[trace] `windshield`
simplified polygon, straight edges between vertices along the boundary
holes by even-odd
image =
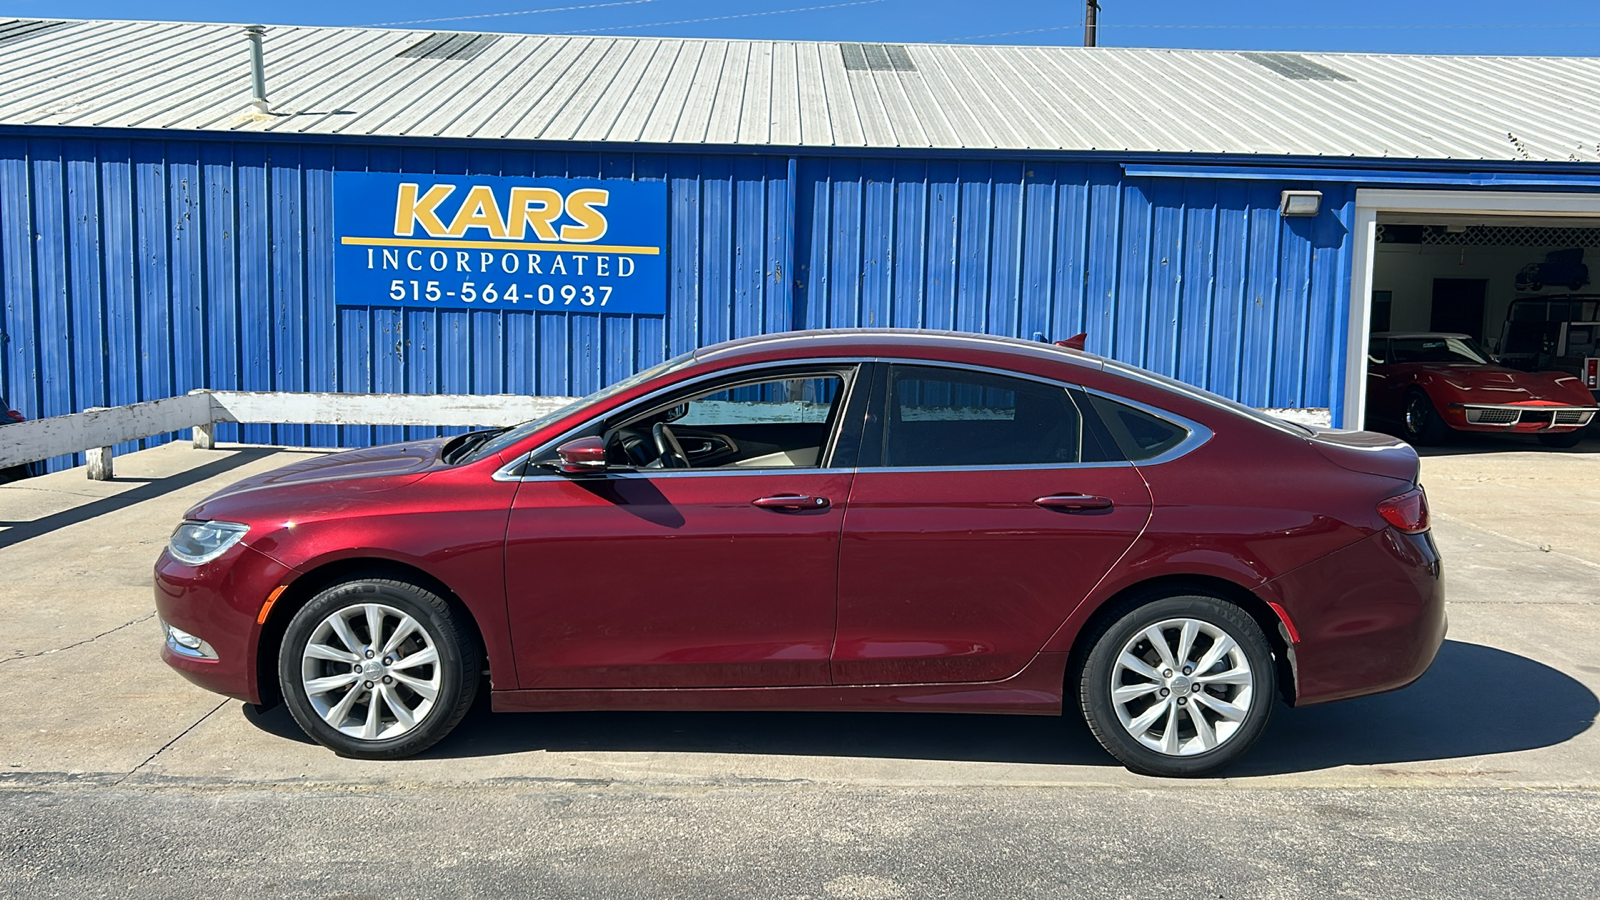
[[[1434,337],[1396,338],[1390,340],[1390,363],[1462,363],[1484,365],[1490,364],[1490,355],[1469,337]]]
[[[468,461],[476,461],[498,452],[517,443],[541,429],[573,413],[582,407],[596,403],[681,367],[691,361],[694,354],[690,352],[673,358],[628,377],[585,397],[576,400],[545,416],[509,428],[477,447]]]

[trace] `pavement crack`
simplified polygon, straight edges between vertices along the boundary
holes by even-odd
[[[228,700],[224,699],[193,723],[160,747],[145,760],[114,782],[112,786],[119,786],[132,777],[156,758],[228,704]]]
[[[31,659],[66,651],[92,642],[126,628],[149,620],[155,617],[156,613],[152,611],[141,616],[88,638],[74,642],[63,647],[44,650],[35,653],[10,656],[0,659],[0,664],[23,659]]]
[[[1508,535],[1452,515],[1435,512],[1434,516],[1439,519],[1488,534],[1514,544],[1566,560],[1593,569],[1600,570],[1600,564],[1556,549],[1546,549],[1547,545],[1543,545]]]

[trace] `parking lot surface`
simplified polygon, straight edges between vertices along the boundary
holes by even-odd
[[[80,469],[0,487],[0,896],[433,895],[887,897],[958,896],[1600,896],[1600,654],[1600,441],[1558,452],[1527,443],[1470,440],[1427,455],[1423,470],[1447,571],[1450,635],[1431,671],[1410,689],[1305,710],[1282,707],[1253,753],[1222,777],[1184,782],[1142,778],[1113,765],[1077,719],[890,714],[636,713],[489,714],[482,702],[458,731],[421,758],[397,762],[342,760],[304,738],[281,707],[264,713],[193,687],[159,662],[149,569],[184,508],[219,486],[315,452],[236,447],[206,452],[175,444],[117,458],[117,481],[89,482]]]

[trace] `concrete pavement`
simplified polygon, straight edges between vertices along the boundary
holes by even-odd
[[[1430,674],[1403,692],[1298,710],[1280,707],[1265,739],[1224,778],[1177,782],[1137,777],[1112,764],[1076,719],[889,714],[597,713],[494,715],[479,707],[456,733],[420,759],[383,763],[343,760],[308,742],[280,708],[262,715],[194,688],[159,663],[148,567],[186,506],[229,481],[301,458],[305,452],[236,447],[209,453],[174,444],[119,458],[117,482],[88,482],[80,470],[0,487],[0,813],[0,873],[0,894],[71,893],[98,883],[155,895],[200,872],[224,894],[268,889],[213,863],[266,853],[275,891],[361,894],[379,859],[401,864],[409,846],[373,823],[398,818],[444,842],[378,896],[485,893],[502,878],[538,894],[896,896],[967,893],[989,871],[997,893],[1044,896],[1063,883],[1084,885],[1083,895],[1132,895],[1144,876],[1126,865],[1126,852],[1168,860],[1175,883],[1228,896],[1317,896],[1405,882],[1398,874],[1432,872],[1438,895],[1525,867],[1527,894],[1593,877],[1600,810],[1600,654],[1600,453],[1468,444],[1425,458],[1424,474],[1448,571],[1451,635]],[[1226,815],[1225,840],[1184,824]],[[319,858],[309,850],[320,829],[342,850]],[[229,836],[246,820],[250,841]],[[130,879],[141,865],[162,871]]]

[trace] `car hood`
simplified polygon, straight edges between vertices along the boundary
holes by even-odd
[[[1465,402],[1504,404],[1519,403],[1540,403],[1593,405],[1592,397],[1575,376],[1559,372],[1529,372],[1492,365],[1485,366],[1464,364],[1418,364],[1418,369],[1434,376],[1435,383],[1451,388],[1460,393]]]
[[[1336,465],[1353,471],[1393,478],[1414,484],[1419,473],[1420,461],[1416,451],[1406,442],[1390,435],[1367,431],[1349,431],[1326,428],[1312,428],[1313,436],[1310,442],[1319,453]]]
[[[307,492],[325,497],[335,493],[345,495],[391,490],[413,482],[439,463],[440,454],[449,437],[426,440],[341,452],[302,461],[236,482],[206,498],[185,514],[185,518],[201,520],[216,517],[223,507],[231,507],[248,495],[252,498],[271,492],[290,491]]]

